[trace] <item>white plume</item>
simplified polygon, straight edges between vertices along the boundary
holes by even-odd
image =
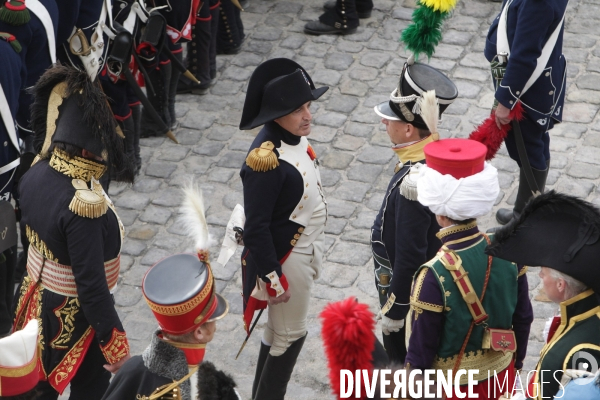
[[[421,97],[417,100],[419,104],[420,114],[425,123],[432,134],[438,133],[439,107],[437,98],[434,90],[430,90],[422,93]]]
[[[196,183],[192,181],[183,187],[184,198],[180,208],[181,216],[181,221],[187,233],[195,242],[196,250],[207,250],[211,245],[211,239],[209,235],[207,222],[205,216],[205,210],[202,192]]]

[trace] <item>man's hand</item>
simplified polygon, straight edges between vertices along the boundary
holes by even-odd
[[[405,319],[399,320],[395,320],[385,316],[380,311],[378,314],[376,319],[382,321],[382,330],[383,334],[388,335],[392,332],[397,332],[404,327]]]
[[[121,367],[125,364],[125,362],[131,358],[130,354],[127,354],[126,356],[116,363],[114,364],[106,364],[105,363],[104,368],[113,374],[116,374]]]
[[[509,115],[510,111],[509,109],[504,106],[500,103],[499,102],[495,111],[496,121],[497,126],[501,129],[502,125],[506,125],[506,124],[510,123]]]
[[[282,303],[287,303],[291,297],[291,295],[288,290],[278,297],[273,296],[269,296],[268,304],[271,305],[276,305]]]

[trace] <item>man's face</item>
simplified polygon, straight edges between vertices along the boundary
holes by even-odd
[[[403,144],[414,141],[411,137],[409,140],[409,124],[399,120],[390,120],[382,118],[381,122],[386,126],[386,131],[391,141],[395,145]]]
[[[559,286],[560,284],[564,285],[565,284],[563,280],[553,277],[550,272],[550,269],[546,267],[540,267],[539,277],[541,278],[543,284],[544,290],[549,299],[555,303],[559,303],[564,301],[564,290],[562,291],[559,290]]]
[[[311,125],[312,117],[309,107],[310,109],[311,102],[307,102],[291,113],[283,117],[274,120],[281,126],[281,127],[296,136],[308,136],[311,131]]]
[[[198,343],[203,344],[210,343],[208,342],[212,341],[217,328],[216,327],[216,321],[210,321],[212,322],[207,322],[201,325],[199,328],[201,335],[197,336]]]

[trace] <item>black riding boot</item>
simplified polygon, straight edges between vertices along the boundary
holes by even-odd
[[[359,24],[359,17],[357,13],[356,4],[355,0],[337,0],[334,8],[325,10],[325,13],[320,16],[318,21],[313,21],[309,22],[305,25],[304,32],[308,34],[316,35],[329,34],[338,34],[345,35],[355,33]]]
[[[237,54],[240,50],[245,35],[244,34],[243,26],[240,15],[240,10],[229,0],[222,0],[220,8],[220,18],[218,26],[217,45],[217,54]]]
[[[147,96],[150,103],[166,125],[168,127],[172,126],[169,111],[169,106],[168,91],[170,87],[170,81],[172,64],[169,61],[168,63],[160,64],[158,68],[148,69],[148,77],[155,92],[147,89]],[[142,109],[141,132],[140,137],[162,136],[162,133],[146,109]]]
[[[288,383],[291,377],[298,356],[306,339],[306,335],[296,341],[280,356],[276,356],[268,355],[265,362],[256,394],[255,400],[283,400],[286,392]]]
[[[356,9],[358,18],[363,19],[370,18],[374,5],[372,0],[355,0]],[[336,6],[337,0],[330,0],[325,3],[323,7],[326,11],[329,10],[334,10]]]
[[[506,209],[499,209],[496,214],[496,219],[499,224],[504,225],[511,221],[512,218],[518,217],[529,200],[533,195],[533,191],[529,185],[523,167],[520,171],[518,191],[514,206],[512,210]],[[548,167],[544,170],[539,170],[532,168],[534,179],[540,192],[543,193],[544,191],[546,181],[549,170],[549,160],[548,162]]]
[[[261,347],[259,353],[256,369],[255,376],[252,389],[252,399],[256,399],[256,394],[264,366],[271,347],[265,344],[261,340]]]

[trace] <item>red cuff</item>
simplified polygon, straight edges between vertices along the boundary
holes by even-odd
[[[113,327],[112,335],[110,341],[104,346],[101,345],[101,350],[106,360],[110,364],[114,364],[116,363],[129,354],[129,347],[127,338],[125,332],[121,332],[114,328]]]
[[[266,276],[272,281],[266,285],[268,294],[273,297],[278,297],[287,291],[289,286],[287,280],[286,276],[282,273],[281,277],[277,277],[276,271],[274,271]]]

